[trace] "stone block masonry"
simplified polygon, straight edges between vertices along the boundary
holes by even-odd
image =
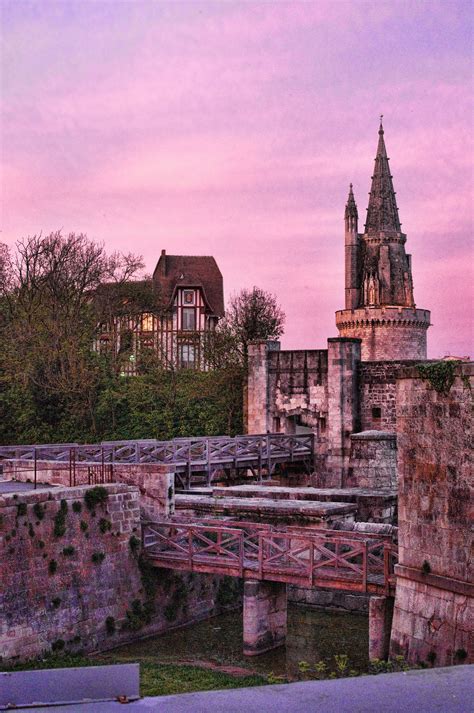
[[[394,432],[396,427],[396,383],[397,373],[401,368],[410,366],[420,362],[408,361],[381,361],[379,362],[360,362],[358,366],[358,385],[360,409],[360,431],[375,430]]]
[[[181,574],[149,567],[140,559],[140,509],[138,488],[120,484],[93,487],[85,486],[23,492],[0,496],[0,655],[3,662],[34,658],[46,652],[88,652],[107,649],[122,643],[198,620],[218,611],[216,605],[221,587],[226,584],[226,580],[208,575],[187,573]]]
[[[140,510],[142,518],[167,517],[174,514],[175,480],[175,467],[171,464],[143,463],[113,463],[112,481],[138,487],[140,492]],[[36,464],[38,483],[66,487],[70,484],[71,476],[68,462],[38,460]],[[23,482],[29,482],[33,481],[34,465],[31,460],[16,460],[3,460],[2,467],[5,478]],[[87,465],[82,465],[81,476],[87,475]]]
[[[351,443],[350,461],[346,483],[347,487],[367,488],[375,490],[396,489],[397,485],[397,453],[396,434],[379,431],[367,431],[350,435]]]
[[[260,654],[284,644],[287,630],[287,608],[286,583],[246,580],[244,584],[243,629],[244,646],[243,651],[245,655],[251,656]]]
[[[396,569],[397,581],[391,648],[391,655],[405,655],[410,662],[428,661],[437,665],[474,662],[474,596],[472,550],[473,543],[472,524],[473,520],[472,501],[474,482],[471,465],[472,431],[472,389],[474,385],[474,364],[465,364],[454,367],[453,384],[438,392],[427,378],[422,378],[418,369],[412,368],[401,372],[397,384],[397,422],[399,497],[399,565]]]

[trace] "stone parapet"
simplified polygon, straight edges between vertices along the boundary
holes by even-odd
[[[397,360],[414,359],[426,359],[426,333],[430,323],[430,311],[408,307],[386,306],[388,307],[367,307],[349,310],[341,310],[336,312],[336,325],[341,337],[356,337],[362,339],[361,357],[363,361]]]

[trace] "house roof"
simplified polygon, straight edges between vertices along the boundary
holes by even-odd
[[[220,317],[224,315],[223,277],[213,256],[188,256],[168,255],[163,249],[153,274],[153,284],[157,295],[162,303],[171,306],[177,287],[201,287],[203,291],[205,300],[210,311]]]

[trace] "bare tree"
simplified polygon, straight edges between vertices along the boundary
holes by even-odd
[[[231,297],[227,311],[225,321],[221,328],[227,330],[237,341],[244,359],[246,359],[249,341],[258,340],[277,339],[282,335],[284,330],[285,314],[278,304],[274,295],[254,286],[252,290],[244,289],[239,293]]]
[[[8,278],[5,292],[8,310],[4,332],[5,367],[13,378],[42,393],[75,400],[78,409],[86,404],[92,414],[92,400],[99,376],[100,367],[91,349],[96,322],[96,316],[92,298],[99,285],[112,274],[131,275],[141,263],[141,259],[131,255],[107,257],[103,246],[88,239],[86,235],[71,233],[65,236],[59,230],[46,236],[38,235],[20,240],[7,266]]]

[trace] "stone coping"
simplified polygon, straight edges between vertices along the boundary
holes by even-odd
[[[15,505],[21,502],[33,503],[51,499],[56,501],[60,499],[80,499],[84,495],[86,491],[97,486],[89,485],[81,485],[73,487],[63,487],[59,486],[43,487],[36,490],[21,491],[6,493],[0,496],[0,507],[6,507]],[[99,484],[108,491],[109,495],[131,493],[139,493],[138,487],[119,483],[114,483],[110,484]]]
[[[215,498],[203,496],[181,495],[177,494],[176,499],[176,510],[191,509],[219,512],[227,510],[234,512],[259,512],[269,515],[275,515],[285,517],[293,515],[299,515],[307,517],[313,517],[326,518],[324,517],[351,515],[357,513],[357,505],[350,503],[339,503],[315,501],[281,500],[275,500],[268,498]]]
[[[345,489],[337,488],[292,487],[252,485],[243,485],[241,486],[213,487],[212,494],[214,498],[224,499],[236,497],[250,498],[261,497],[274,500],[293,500],[325,502],[329,501],[356,502],[360,500],[396,500],[398,491],[387,489],[381,490],[365,488],[349,488]]]
[[[396,433],[392,432],[385,431],[371,430],[361,432],[357,433],[352,433],[350,436],[351,440],[368,440],[372,441],[377,440],[387,440],[396,441]]]

